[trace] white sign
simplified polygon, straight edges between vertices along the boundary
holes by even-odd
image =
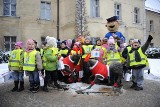
[[[100,51],[96,50],[92,50],[91,53],[91,57],[100,57]]]

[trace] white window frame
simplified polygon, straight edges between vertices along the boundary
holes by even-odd
[[[134,9],[134,23],[140,23],[140,9],[136,7]]]
[[[8,2],[5,0],[3,0],[3,15],[6,16],[16,16],[16,6],[16,0],[14,0],[14,2],[15,1],[14,3],[13,1],[13,0],[12,0],[8,0]],[[6,14],[5,11],[6,10],[8,9],[4,9],[6,8],[4,7],[8,4],[9,5],[8,12],[9,10],[9,14]],[[12,15],[12,12],[15,12],[15,15]],[[12,8],[13,6],[15,9],[15,10]]]
[[[90,12],[92,18],[96,18],[100,17],[100,7],[99,3],[100,5],[100,0],[91,0],[91,4],[90,2],[91,6],[91,12],[90,10],[91,14]]]
[[[43,20],[51,20],[51,2],[48,2],[48,1],[41,1],[41,4],[40,4],[40,19],[43,19]],[[43,10],[42,3],[44,3],[44,13],[42,11]],[[47,16],[47,11],[49,13],[49,17]],[[47,8],[47,4],[49,4],[49,8]],[[42,15],[42,14],[44,14]],[[45,15],[43,16],[43,15]]]
[[[150,19],[149,24],[150,25],[149,30],[150,32],[154,32],[154,22],[155,21],[151,20]]]
[[[4,47],[5,51],[12,51],[14,49],[14,45],[16,42],[17,37],[15,36],[4,36]],[[7,49],[5,45],[8,44],[9,44],[9,48]],[[6,38],[9,38],[9,41],[6,41]],[[15,41],[12,40],[14,37]]]
[[[122,20],[122,16],[121,5],[120,3],[115,3],[114,6],[114,12],[115,16],[118,16],[118,19],[121,20]],[[118,9],[118,7],[119,7],[119,8]]]

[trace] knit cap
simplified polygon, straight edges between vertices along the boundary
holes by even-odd
[[[23,42],[19,42],[21,41],[17,42],[16,41],[15,45],[20,47],[21,49],[23,46]]]
[[[108,45],[111,44],[115,44],[114,38],[111,36],[110,36],[108,41]]]

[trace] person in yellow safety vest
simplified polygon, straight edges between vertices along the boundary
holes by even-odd
[[[121,64],[121,56],[119,50],[118,52],[118,47],[116,47],[116,42],[115,42],[113,37],[111,35],[108,41],[107,56],[107,64],[109,67],[111,63],[116,62],[120,62]],[[114,85],[115,81],[117,81],[118,77],[116,75],[112,74],[110,74],[110,85]]]
[[[147,40],[146,43],[142,46],[140,46],[140,43],[138,39],[134,39],[132,44],[131,46],[131,50],[127,53],[129,54],[128,63],[129,66],[132,70],[132,79],[133,83],[131,87],[132,88],[138,91],[143,90],[144,77],[144,73],[143,69],[146,65],[147,62],[145,53],[151,42],[151,40],[154,38],[150,35],[149,35]]]
[[[68,54],[69,49],[67,48],[66,43],[65,41],[62,41],[60,50],[59,51],[59,55],[63,57],[63,58],[67,57],[69,53]]]
[[[107,42],[108,40],[107,40],[107,37],[106,40],[105,39],[103,39],[103,43],[102,43],[102,41],[99,39],[96,42],[95,50],[98,50],[100,55],[97,59],[98,59],[98,61],[100,61],[101,63],[106,64],[106,59],[107,59],[107,56],[106,55],[107,52],[106,52],[106,47],[104,45],[107,44]],[[104,41],[105,41],[105,44]],[[104,43],[104,44],[103,43]]]
[[[94,49],[94,45],[92,45],[91,38],[90,36],[86,36],[85,38],[84,45],[82,45],[82,59],[84,59],[87,55],[88,53],[92,53],[90,52]]]
[[[128,46],[126,46],[122,52],[122,56],[124,60],[123,67],[124,76],[126,73],[130,73],[131,75],[131,69],[129,67],[128,68],[126,64],[128,63],[126,62],[128,57],[128,53],[131,49],[131,45],[132,45],[134,39],[132,37],[130,40],[129,38],[129,42]]]
[[[41,46],[40,53],[42,60],[43,70],[42,68],[41,72],[43,76],[45,71],[44,70],[44,69],[46,65],[46,60],[44,56],[43,58],[43,56],[46,51],[46,42],[42,42]]]
[[[35,47],[35,43],[34,42],[32,39],[28,39],[26,42],[26,49],[24,53],[24,59],[23,70],[27,72],[29,76],[30,88],[29,90],[33,93],[34,93],[38,92],[39,88],[39,71],[40,73],[43,67],[42,66],[42,60],[40,54],[40,52],[36,51]]]
[[[84,44],[82,46],[82,61],[84,74],[82,80],[82,82],[88,82],[85,80],[89,80],[87,78],[91,75],[92,75],[90,71],[88,63],[84,61],[84,60],[88,54],[90,54],[93,49],[94,49],[94,45],[92,45],[91,37],[90,36],[86,36],[84,42]]]
[[[40,50],[40,54],[42,58],[43,57],[45,50],[45,48],[46,42],[42,42]]]
[[[45,77],[44,82],[43,91],[48,92],[48,90],[47,86],[50,80],[52,81],[50,82],[54,82],[54,84],[58,89],[62,89],[62,86],[59,85],[57,81],[58,77],[57,73],[57,69],[58,55],[58,51],[56,39],[53,37],[51,37],[47,36],[46,39],[46,43],[47,43],[46,45],[47,49],[45,53],[44,52],[44,56],[46,59],[46,66],[44,67],[45,71]]]
[[[113,37],[111,36],[108,41],[107,55],[107,65],[111,65],[109,64],[114,61],[119,62],[121,62],[121,57],[120,59],[121,56],[119,50],[118,52],[118,47],[117,47]]]
[[[10,91],[14,92],[17,91],[19,92],[24,90],[24,78],[23,63],[23,49],[22,51],[23,43],[21,42],[16,42],[15,44],[15,48],[11,53],[10,55],[8,67],[10,71],[11,70],[15,72],[13,72],[14,84],[14,88]],[[20,87],[18,88],[19,83],[20,83]]]

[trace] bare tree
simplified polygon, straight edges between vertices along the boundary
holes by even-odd
[[[85,0],[76,0],[76,10],[75,25],[75,31],[76,37],[81,36],[83,36],[87,34],[88,33],[87,30],[88,25],[87,27],[86,13]]]

